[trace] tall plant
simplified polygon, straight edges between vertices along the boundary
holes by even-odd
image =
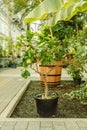
[[[21,63],[23,67],[22,76],[26,78],[29,76],[30,76],[30,72],[28,68],[29,67],[35,71],[35,72],[40,74],[43,77],[45,86],[45,98],[48,98],[48,85],[46,79],[46,78],[51,71],[56,68],[60,66],[58,65],[54,66],[56,67],[51,67],[51,69],[47,72],[44,74],[39,71],[39,64],[43,65],[47,65],[51,63],[55,63],[57,61],[61,59],[61,57],[63,57],[64,52],[64,48],[62,48],[62,44],[61,43],[57,38],[52,36],[53,35],[50,35],[46,37],[43,32],[40,34],[35,33],[31,32],[28,30],[26,35],[24,36],[23,34],[22,36],[18,38],[18,44],[19,46],[21,42],[22,47],[26,45],[26,50],[24,50],[22,58],[22,63]]]
[[[14,49],[13,45],[14,47],[13,42],[13,40],[11,27],[12,22],[11,24],[12,20],[11,22],[12,18],[12,2],[9,0],[5,0],[7,1],[2,1],[1,5],[1,9],[2,7],[4,9],[5,7],[7,11],[7,15],[8,27],[8,38],[5,37],[4,39],[6,40],[6,38],[8,42],[8,46],[10,46],[10,47],[9,51],[10,50],[12,54],[12,64],[14,61]]]

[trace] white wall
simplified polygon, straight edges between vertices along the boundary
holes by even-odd
[[[0,34],[2,34],[8,36],[8,28],[7,19],[0,11]]]

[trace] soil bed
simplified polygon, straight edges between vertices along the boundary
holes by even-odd
[[[73,91],[71,90],[75,90],[79,89],[79,86],[75,86],[72,81],[61,81],[61,85],[53,88],[49,88],[50,91],[55,91],[59,93],[60,95],[60,97],[58,103],[58,111],[57,115],[56,115],[52,117],[67,118],[87,118],[87,105],[82,105],[79,100],[73,99],[71,99],[66,96],[64,96],[64,93],[69,92]],[[35,118],[40,116],[37,113],[35,103],[34,97],[33,99],[34,94],[44,92],[44,87],[40,86],[40,82],[38,81],[32,81],[29,86],[27,90],[23,96],[23,97],[15,109],[12,115],[10,116],[13,118],[19,118],[17,117],[24,118]]]

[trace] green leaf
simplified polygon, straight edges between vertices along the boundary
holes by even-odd
[[[79,2],[72,5],[66,8],[64,8],[62,9],[51,18],[46,22],[46,26],[51,26],[55,25],[58,21],[63,20],[68,21],[70,19],[79,12],[82,12],[87,10],[87,2],[83,1],[85,2]]]
[[[32,39],[34,35],[33,32],[32,32],[29,30],[28,29],[26,33],[27,37],[27,40],[30,41],[32,40],[30,39]]]
[[[74,0],[71,1],[67,0],[55,0],[55,3],[54,0],[45,0],[40,4],[31,12],[30,13],[25,19],[24,21],[27,22],[25,23],[32,22],[38,20],[44,19],[50,14],[52,14],[52,17],[51,15],[45,25],[48,26],[52,26],[56,24],[58,22],[56,21],[64,20],[68,20],[73,17],[73,16],[79,12],[82,12],[87,10],[87,3],[86,1]]]
[[[66,8],[71,5],[79,1],[80,0],[73,0],[71,1],[67,0],[69,1],[63,0],[55,0],[55,3],[54,0],[45,0],[40,4],[31,12],[30,12],[28,16],[27,15],[24,21],[27,22],[25,23],[32,22],[38,20],[45,19],[46,18],[48,14],[52,13],[56,13],[60,11],[61,9]]]
[[[29,14],[25,19],[24,21],[27,23],[27,22],[31,22],[42,19],[45,19],[48,14],[48,13],[55,12],[59,11],[63,6],[64,4],[63,0],[55,0],[55,3],[54,0],[45,0],[40,4],[31,12]]]
[[[24,70],[21,75],[22,75],[22,77],[26,78],[30,76],[30,72],[28,70]]]

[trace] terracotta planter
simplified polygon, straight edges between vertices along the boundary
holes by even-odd
[[[45,65],[40,65],[40,71],[42,73],[40,74],[45,74],[51,69],[57,65],[58,65],[60,66],[54,69],[47,75],[46,79],[48,86],[54,87],[55,86],[59,85],[61,80],[61,75],[62,67],[62,63],[60,62],[55,63],[57,64]],[[41,86],[42,85],[44,85],[44,79],[42,75],[40,77]]]

